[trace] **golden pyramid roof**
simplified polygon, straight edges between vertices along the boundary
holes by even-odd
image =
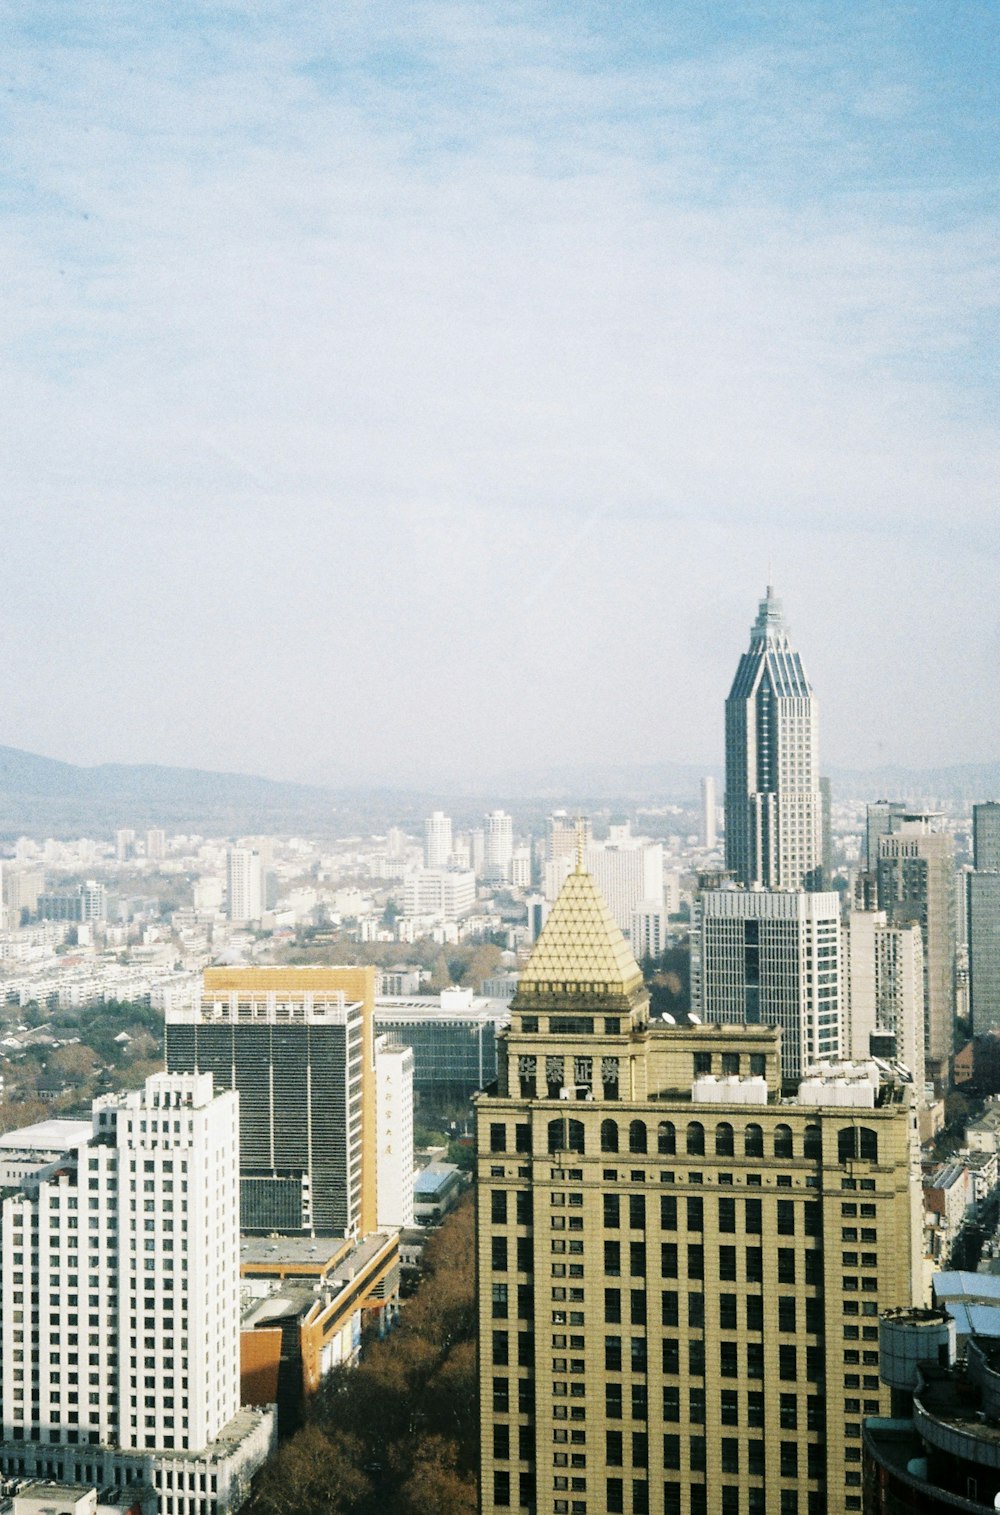
[[[567,876],[518,982],[518,997],[562,995],[573,999],[582,994],[614,997],[631,995],[643,985],[642,973],[631,950],[591,875],[579,865]]]

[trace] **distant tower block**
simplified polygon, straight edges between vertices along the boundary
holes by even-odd
[[[770,585],[751,632],[749,651],[742,655],[726,705],[726,792],[725,796],[726,864],[741,884],[774,889],[821,889],[823,872],[822,803],[818,765],[818,708],[799,655],[790,644],[779,603]]]
[[[708,851],[716,846],[717,836],[716,811],[716,786],[714,776],[705,776],[701,781],[701,843]]]

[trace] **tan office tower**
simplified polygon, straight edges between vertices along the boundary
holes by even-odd
[[[936,815],[908,814],[892,818],[890,834],[878,838],[877,883],[878,908],[885,910],[890,923],[897,925],[915,921],[921,928],[924,950],[925,1020],[926,1075],[941,1089],[947,1084],[954,1045],[955,978],[955,887],[954,844],[951,835],[935,828],[941,821]]]
[[[642,976],[592,879],[577,865],[549,916],[513,999],[511,1028],[501,1038],[497,1092],[477,1100],[477,1236],[481,1411],[481,1510],[488,1515],[528,1509],[543,1515],[838,1515],[861,1510],[861,1417],[890,1411],[878,1373],[878,1316],[886,1308],[912,1304],[919,1269],[920,1216],[911,1086],[878,1079],[873,1065],[842,1065],[839,1083],[806,1080],[796,1099],[779,1101],[779,1030],[767,1027],[650,1025]]]

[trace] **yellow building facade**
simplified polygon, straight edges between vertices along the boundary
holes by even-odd
[[[861,1510],[861,1421],[890,1410],[878,1373],[878,1315],[885,1309],[914,1302],[919,1275],[919,1184],[911,1087],[857,1068],[847,1080],[813,1079],[795,1100],[780,1099],[780,1033],[770,1028],[650,1023],[641,972],[592,880],[580,867],[568,877],[521,978],[500,1049],[498,1087],[477,1100],[477,1248],[482,1451],[481,1508],[485,1515],[524,1510],[550,1515],[836,1515]]]

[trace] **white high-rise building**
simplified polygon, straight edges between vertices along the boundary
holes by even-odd
[[[166,853],[166,832],[161,828],[149,828],[146,833],[145,851],[147,859],[156,860],[162,860]]]
[[[641,964],[645,958],[660,959],[666,948],[667,913],[663,902],[645,901],[633,908],[631,920],[630,945],[636,960]]]
[[[403,882],[403,914],[409,917],[429,915],[439,915],[449,919],[454,919],[472,909],[476,900],[476,877],[471,871],[452,871],[444,869],[415,869],[405,875]]]
[[[700,821],[700,837],[701,845],[708,850],[715,848],[717,837],[717,807],[715,778],[710,775],[702,778],[700,789],[701,810]]]
[[[127,861],[134,856],[136,835],[134,828],[119,828],[115,834],[116,855],[119,862]]]
[[[823,808],[818,765],[818,715],[816,702],[798,653],[791,647],[779,603],[769,585],[751,633],[749,650],[742,655],[725,708],[726,764],[725,824],[726,866],[745,887],[761,886],[768,889],[821,889],[823,868]]]
[[[894,1038],[893,1056],[913,1073],[918,1095],[922,1101],[925,1072],[923,952],[922,938],[918,924],[890,925],[884,911],[851,911],[843,927],[845,1055],[861,1061],[873,1054],[872,1037],[887,1032]]]
[[[843,1055],[839,897],[836,893],[731,889],[706,891],[702,894],[692,935],[692,1005],[705,1022],[779,1026],[782,1031],[782,1070],[785,1080],[798,1079],[811,1064]]]
[[[25,1175],[18,1190],[3,1200],[0,1275],[3,1305],[0,1368],[3,1427],[0,1461],[4,1474],[16,1471],[92,1485],[154,1482],[163,1515],[210,1515],[240,1506],[251,1476],[274,1444],[272,1413],[239,1410],[239,1330],[238,1095],[213,1094],[211,1074],[156,1074],[140,1090],[106,1096],[94,1101],[91,1134],[70,1146],[65,1155]]]
[[[231,847],[227,852],[228,917],[235,924],[248,924],[260,920],[264,906],[263,875],[263,863],[260,853],[255,849],[240,847]]]
[[[513,850],[512,817],[500,809],[487,814],[484,818],[483,832],[484,836],[483,875],[485,881],[496,883],[509,883]]]
[[[527,890],[531,885],[532,861],[530,847],[522,846],[514,849],[511,859],[510,872],[510,881],[513,887]]]
[[[435,811],[425,821],[424,861],[426,869],[441,869],[447,866],[453,850],[452,819],[439,811]]]
[[[379,1036],[374,1045],[376,1108],[376,1211],[378,1228],[413,1226],[413,1177],[414,1173],[413,1092],[414,1055],[411,1047],[396,1043],[391,1036]]]
[[[584,865],[610,908],[613,919],[623,933],[631,931],[633,910],[642,902],[663,903],[663,849],[661,843],[647,844],[633,842],[622,846],[591,845],[584,852]]]

